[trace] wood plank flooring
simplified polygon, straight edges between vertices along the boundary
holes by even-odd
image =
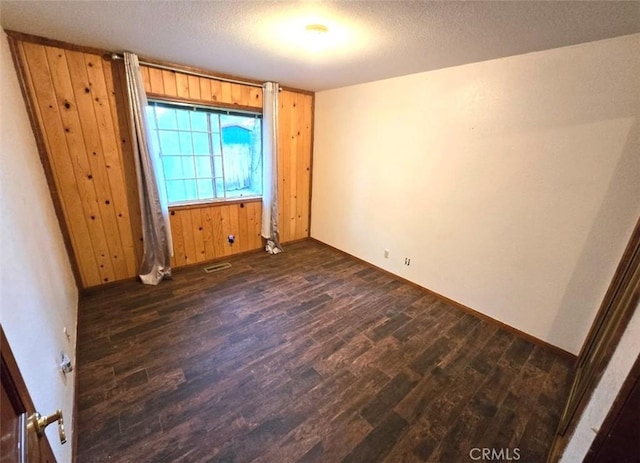
[[[472,448],[493,448],[513,457],[516,448],[522,462],[543,463],[564,402],[571,373],[570,361],[460,310],[427,293],[312,240],[286,246],[286,252],[272,257],[263,252],[229,259],[232,268],[208,275],[200,267],[174,271],[174,279],[153,287],[127,282],[84,296],[80,306],[77,368],[78,380],[77,462],[104,462],[411,462],[469,462]]]

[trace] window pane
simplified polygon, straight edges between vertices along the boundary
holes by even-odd
[[[201,131],[206,132],[208,131],[208,127],[206,113],[201,111],[191,111],[191,131]]]
[[[196,173],[198,178],[208,178],[213,177],[213,174],[211,166],[211,159],[208,157],[195,157],[196,167]]]
[[[219,119],[220,115],[218,114],[212,114],[210,115],[211,133],[219,133],[219,126],[220,122]]]
[[[210,155],[209,139],[209,135],[206,133],[199,133],[195,132],[197,133],[192,133],[194,154],[198,156],[203,155]]]
[[[149,135],[149,137],[151,145],[151,149],[152,149],[154,153],[160,153],[160,147],[158,137],[158,133],[156,130],[152,130]]]
[[[225,186],[228,197],[253,196],[260,195],[262,190],[261,155],[261,144],[259,119],[251,117],[235,116],[226,116],[221,116],[222,126],[223,153]]]
[[[217,178],[215,179],[216,193],[216,197],[218,197],[222,198],[225,196],[224,191],[224,183],[222,178]]]
[[[212,140],[213,153],[218,156],[221,155],[221,141],[220,134],[218,133],[213,133],[211,134]]]
[[[163,165],[164,173],[166,180],[172,180],[185,178],[184,177],[181,158],[177,156],[162,156],[162,161]]]
[[[234,190],[239,190],[247,187],[249,170],[248,168],[249,154],[246,146],[244,145],[235,144],[229,145],[225,144],[223,154],[224,152],[224,171],[225,183],[227,191]]]
[[[199,199],[214,199],[215,195],[213,189],[213,179],[204,179],[200,180],[197,180],[198,194]]]
[[[166,180],[167,190],[168,202],[178,202],[187,200],[184,186],[184,181],[180,180]]]
[[[194,158],[190,156],[181,156],[182,164],[182,178],[188,179],[192,179],[196,177],[195,173]]]
[[[193,150],[191,136],[191,132],[179,132],[180,146],[180,154],[189,155],[193,154]]]
[[[179,140],[177,132],[169,131],[159,131],[160,147],[162,155],[175,155],[180,153]]]
[[[258,119],[254,119],[254,124],[252,132],[251,163],[251,171],[250,173],[252,194],[258,196],[262,195],[262,149],[261,126],[261,121]]]
[[[161,129],[177,129],[176,114],[175,116],[176,111],[175,109],[165,108],[166,107],[155,106],[158,128]]]
[[[262,174],[261,119],[254,116],[220,114],[206,109],[187,109],[183,107],[172,107],[165,103],[155,103],[146,108],[151,131],[150,144],[160,154],[170,203],[182,203],[191,201],[233,197],[260,196],[262,188]]]
[[[147,106],[146,109],[147,121],[148,119],[149,127],[152,131],[153,130],[157,129],[156,119],[155,115],[155,111],[153,106]]]
[[[176,110],[177,120],[177,126],[179,130],[191,131],[189,130],[191,130],[189,114],[191,112],[188,110]]]
[[[227,198],[238,198],[244,196],[248,196],[245,192],[244,190],[231,190],[227,189]]]
[[[255,119],[255,117],[251,116],[223,115],[220,115],[221,121],[221,127],[235,126],[239,126],[250,129],[253,127],[253,122]]]
[[[214,170],[215,176],[220,176],[220,178],[223,174],[222,163],[222,157],[220,156],[216,156],[212,159],[214,159]]]
[[[186,199],[189,200],[197,200],[198,198],[197,192],[196,181],[194,180],[186,180],[184,181],[185,189],[185,193],[187,197]]]

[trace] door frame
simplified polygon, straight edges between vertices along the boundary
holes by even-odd
[[[6,390],[13,405],[28,417],[35,413],[36,409],[25,383],[7,339],[2,325],[0,325],[0,350],[1,364],[0,373],[2,382],[7,384]],[[40,451],[44,453],[50,461],[56,461],[49,441],[45,434],[39,439]]]

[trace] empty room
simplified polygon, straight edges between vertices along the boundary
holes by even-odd
[[[1,46],[0,305],[2,369],[1,460],[5,462],[322,462],[525,462],[530,463],[635,462],[640,454],[640,69],[640,1],[298,1],[288,0],[150,1],[0,1]]]

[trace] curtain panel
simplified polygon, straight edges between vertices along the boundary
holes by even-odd
[[[143,258],[140,266],[139,277],[144,284],[156,285],[164,279],[171,277],[170,259],[172,252],[171,231],[169,221],[168,204],[161,162],[158,153],[154,153],[149,143],[149,132],[146,114],[147,101],[145,89],[141,77],[137,55],[125,51],[124,58],[126,74],[130,129],[133,138],[132,147],[135,161],[141,213],[142,217],[143,247]]]
[[[267,241],[265,250],[271,254],[276,254],[283,251],[279,241],[278,216],[278,167],[277,163],[278,137],[278,104],[279,84],[267,81],[263,86],[263,128],[262,132],[263,142],[263,179],[262,220],[261,234]]]

